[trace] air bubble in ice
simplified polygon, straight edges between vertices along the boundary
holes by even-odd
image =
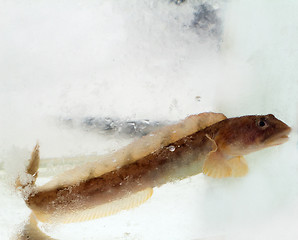
[[[174,150],[175,152],[175,146],[172,146],[172,145],[168,147],[169,151],[173,152]]]

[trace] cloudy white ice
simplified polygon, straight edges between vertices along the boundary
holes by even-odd
[[[208,111],[221,112],[230,117],[248,114],[273,114],[293,128],[289,143],[246,156],[250,171],[246,177],[230,179],[211,179],[201,174],[178,182],[168,184],[154,190],[153,197],[140,207],[108,217],[88,222],[65,225],[40,225],[43,231],[55,239],[163,239],[298,239],[298,147],[297,136],[298,114],[298,19],[297,15],[298,5],[297,1],[250,1],[246,0],[208,1],[171,1],[167,0],[117,1],[110,0],[96,1],[67,0],[39,1],[0,0],[0,162],[1,166],[0,199],[0,239],[9,239],[22,228],[30,213],[20,196],[15,193],[12,183],[17,172],[22,170],[36,142],[41,144],[41,158],[69,156],[94,153],[100,154],[110,152],[128,143],[133,138],[118,134],[103,134],[91,129],[86,130],[78,125],[64,124],[91,117],[130,120],[148,119],[152,121],[176,121],[194,113]],[[40,182],[77,163],[50,162],[41,167]]]

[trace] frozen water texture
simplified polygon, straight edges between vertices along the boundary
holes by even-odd
[[[56,239],[107,239],[199,239],[211,237],[222,239],[297,239],[298,208],[297,139],[298,114],[297,110],[298,74],[297,70],[298,54],[297,47],[298,33],[297,4],[293,1],[211,1],[92,1],[69,0],[55,1],[10,1],[0,0],[0,56],[0,162],[6,171],[1,171],[0,224],[1,239],[7,239],[19,229],[29,215],[29,211],[20,196],[15,194],[11,182],[16,173],[22,171],[31,151],[38,139],[41,146],[41,154],[43,158],[95,153],[101,154],[117,149],[128,143],[130,139],[108,135],[104,136],[92,131],[69,127],[59,123],[58,119],[82,119],[90,117],[136,120],[145,119],[156,121],[175,121],[191,114],[206,111],[223,112],[229,117],[250,114],[263,114],[272,113],[293,127],[290,141],[283,145],[247,156],[250,172],[245,178],[216,180],[200,175],[155,189],[153,196],[147,203],[138,208],[109,217],[90,222],[56,226],[41,225],[43,230]],[[59,164],[51,163],[41,169],[39,182],[43,182],[56,173],[70,167],[68,163]]]

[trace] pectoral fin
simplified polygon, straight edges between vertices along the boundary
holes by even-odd
[[[210,152],[203,166],[203,173],[208,176],[215,178],[221,178],[228,177],[232,176],[232,170],[226,159],[222,157],[222,155],[217,151],[213,152]]]
[[[232,170],[232,176],[235,177],[241,177],[246,175],[248,171],[248,167],[245,158],[242,156],[237,156],[237,157],[227,160],[228,163]]]
[[[205,161],[203,168],[203,172],[204,174],[214,178],[235,177],[241,177],[246,175],[248,171],[248,167],[246,161],[243,156],[238,156],[230,159],[226,159],[220,152],[216,151],[210,153]]]

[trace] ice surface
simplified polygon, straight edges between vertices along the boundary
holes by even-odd
[[[14,191],[11,182],[17,171],[21,171],[36,142],[40,143],[42,157],[56,157],[95,153],[101,154],[117,149],[132,140],[120,137],[104,136],[96,133],[59,124],[58,119],[81,119],[92,116],[134,120],[145,119],[156,121],[175,121],[191,114],[206,111],[222,112],[229,117],[250,114],[274,114],[293,128],[290,141],[283,145],[247,156],[250,172],[245,178],[217,180],[200,175],[155,189],[153,196],[147,203],[138,208],[109,217],[90,222],[66,225],[41,225],[42,229],[54,238],[61,239],[153,239],[207,239],[213,237],[220,239],[297,239],[298,207],[298,173],[298,139],[297,135],[298,115],[298,74],[297,70],[298,55],[297,46],[298,34],[297,3],[293,1],[209,1],[112,1],[108,0],[98,1],[65,0],[59,1],[37,1],[0,0],[0,53],[0,164],[6,169],[1,171],[0,196],[0,239],[8,239],[20,229],[28,217],[30,212],[21,198]],[[56,173],[70,167],[68,162],[61,165],[54,163],[42,167],[39,182],[43,182]]]

